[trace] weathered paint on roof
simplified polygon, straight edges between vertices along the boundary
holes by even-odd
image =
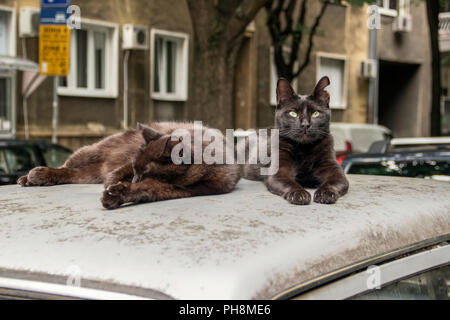
[[[40,188],[0,187],[0,269],[43,273],[64,276],[72,265],[81,269],[81,280],[94,280],[156,290],[175,298],[188,299],[233,299],[268,298],[295,284],[344,266],[352,262],[418,241],[450,233],[450,184],[427,180],[385,177],[350,176],[351,188],[349,194],[332,206],[314,204],[304,207],[291,205],[282,199],[269,193],[261,183],[242,180],[234,192],[226,195],[183,199],[125,207],[114,211],[103,210],[99,199],[103,187],[98,185],[74,185]]]

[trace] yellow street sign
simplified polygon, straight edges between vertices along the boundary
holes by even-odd
[[[40,72],[42,75],[57,76],[67,76],[69,72],[70,46],[70,30],[68,26],[64,25],[40,25],[39,44],[39,58]]]

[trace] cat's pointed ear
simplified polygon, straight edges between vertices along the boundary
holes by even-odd
[[[319,102],[326,103],[328,107],[330,101],[330,96],[328,92],[324,89],[330,85],[330,81],[328,77],[324,75],[319,81],[316,86],[314,90],[313,97],[313,99]]]
[[[277,84],[277,88],[276,92],[277,96],[277,106],[279,107],[283,101],[289,100],[290,99],[295,96],[295,93],[289,82],[285,79],[282,78],[278,80]]]
[[[141,130],[142,134],[143,137],[147,145],[150,142],[160,138],[161,136],[162,138],[162,134],[151,128],[147,126],[140,124],[139,125],[139,129]]]

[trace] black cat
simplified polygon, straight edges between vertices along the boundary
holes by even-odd
[[[279,79],[277,86],[277,108],[275,118],[275,128],[279,130],[279,169],[276,174],[269,176],[257,176],[258,180],[264,180],[268,190],[277,195],[281,196],[292,204],[301,205],[311,204],[311,194],[303,188],[318,188],[314,196],[314,202],[325,204],[334,204],[339,198],[347,193],[349,184],[341,167],[336,160],[333,144],[333,139],[329,130],[331,114],[329,106],[330,98],[328,92],[324,90],[330,83],[329,77],[323,77],[316,86],[312,95],[302,96],[296,94],[287,80]],[[244,170],[244,178],[255,180],[257,172],[248,164]]]

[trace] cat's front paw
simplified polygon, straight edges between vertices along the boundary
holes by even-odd
[[[29,186],[28,185],[28,180],[27,175],[21,177],[17,180],[17,184],[18,184],[23,187]]]
[[[36,167],[29,172],[27,176],[27,186],[51,186],[55,184],[53,181],[54,180],[52,176],[51,169],[46,167]]]
[[[314,197],[314,202],[322,204],[335,204],[340,196],[335,192],[329,188],[325,187],[324,188],[320,188],[315,192]]]
[[[104,208],[110,210],[118,208],[123,204],[122,197],[118,196],[111,195],[106,189],[103,193],[101,200],[102,204]]]
[[[283,196],[283,198],[287,200],[289,203],[297,205],[306,205],[310,204],[311,200],[311,196],[310,193],[305,190],[299,189],[298,190],[294,190],[286,192]]]
[[[125,202],[125,198],[126,194],[130,187],[130,183],[126,182],[120,182],[118,183],[107,187],[103,193],[101,200],[103,207],[110,210],[118,208]]]
[[[111,195],[115,196],[119,196],[124,195],[124,193],[128,191],[131,184],[128,182],[119,182],[119,183],[111,185],[106,188],[106,191]]]

